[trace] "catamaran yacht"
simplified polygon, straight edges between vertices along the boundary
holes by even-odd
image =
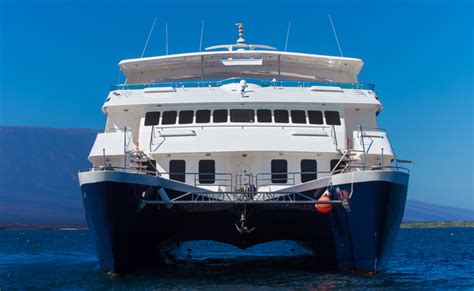
[[[89,156],[93,168],[78,174],[88,226],[95,237],[98,258],[101,268],[117,273],[125,273],[165,262],[166,249],[185,241],[208,240],[226,243],[243,249],[262,243],[279,240],[294,240],[312,251],[312,259],[330,269],[375,272],[386,268],[404,211],[409,177],[408,161],[398,159],[391,145],[386,131],[378,127],[377,117],[382,111],[382,105],[372,85],[359,83],[357,77],[363,66],[361,59],[280,51],[270,46],[247,44],[243,36],[243,26],[239,24],[239,37],[236,44],[209,47],[203,52],[188,53],[123,60],[118,64],[127,82],[112,87],[101,109],[107,118],[104,131],[98,134]]]

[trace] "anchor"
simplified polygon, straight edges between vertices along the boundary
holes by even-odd
[[[249,234],[257,227],[250,228],[247,226],[246,211],[245,209],[241,216],[239,223],[240,224],[235,224],[237,230],[243,235]]]

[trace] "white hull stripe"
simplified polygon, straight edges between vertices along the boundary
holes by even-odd
[[[278,191],[291,192],[302,192],[336,185],[367,182],[372,182],[379,181],[399,184],[407,186],[409,175],[405,173],[392,171],[361,171],[357,172],[349,172],[327,177],[282,189]],[[79,173],[79,181],[81,186],[87,184],[103,182],[112,182],[132,184],[138,184],[152,186],[157,186],[184,192],[208,192],[209,190],[202,188],[192,186],[171,180],[155,176],[122,172],[108,171],[88,171]]]

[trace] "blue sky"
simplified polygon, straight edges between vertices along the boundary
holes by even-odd
[[[315,1],[213,2],[109,1],[20,1],[0,0],[0,125],[22,125],[60,127],[102,128],[105,122],[100,107],[111,85],[117,83],[119,75],[117,64],[122,59],[139,57],[154,18],[158,20],[147,49],[145,56],[165,54],[165,23],[169,23],[169,53],[191,52],[199,49],[201,21],[205,20],[204,46],[234,42],[236,38],[235,22],[245,22],[245,37],[249,43],[268,44],[283,50],[288,22],[292,21],[288,50],[300,52],[337,55],[338,51],[328,19],[329,12],[334,20],[344,55],[364,59],[365,66],[359,78],[361,82],[374,83],[385,109],[379,117],[380,127],[387,129],[399,158],[414,159],[409,198],[436,203],[474,209],[473,164],[473,1]]]

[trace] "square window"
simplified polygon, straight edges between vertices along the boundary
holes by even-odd
[[[265,123],[271,123],[272,121],[272,117],[271,110],[265,109],[261,109],[257,110],[257,118],[258,122]]]
[[[321,111],[308,111],[308,115],[309,123],[312,124],[324,124],[323,119],[323,115]]]
[[[147,112],[145,115],[145,121],[144,125],[146,126],[157,125],[159,124],[160,114],[159,110],[158,112]]]
[[[325,111],[325,117],[327,126],[328,125],[341,125],[341,121],[340,119],[339,112],[337,111]]]
[[[165,111],[164,113],[163,111],[162,122],[161,124],[164,125],[174,124],[176,123],[177,113],[176,111]]]
[[[196,113],[196,123],[210,123],[210,115],[211,111],[209,110],[197,110]]]
[[[301,124],[306,124],[306,118],[305,111],[303,110],[293,110],[292,109],[291,114],[292,123]]]
[[[189,110],[187,111],[180,111],[179,114],[179,124],[189,124],[193,123],[194,112]]]
[[[274,110],[274,118],[276,123],[289,123],[289,119],[288,112],[287,110]]]
[[[222,123],[227,122],[228,118],[228,111],[225,109],[221,109],[223,110],[214,110],[213,113],[213,122],[216,123]]]

